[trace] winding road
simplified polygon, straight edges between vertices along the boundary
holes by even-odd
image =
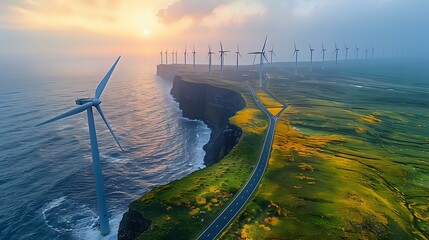
[[[269,117],[269,124],[261,154],[257,165],[248,181],[241,190],[231,202],[223,211],[203,232],[197,239],[202,240],[215,239],[229,224],[245,205],[250,198],[260,182],[267,166],[270,154],[275,131],[275,126],[278,118],[287,106],[283,104],[283,108],[275,117],[270,113],[260,101],[252,87],[247,85],[260,109]]]

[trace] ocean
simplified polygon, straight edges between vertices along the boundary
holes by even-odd
[[[204,166],[203,160],[205,153],[202,147],[208,142],[211,130],[202,122],[183,118],[178,105],[169,93],[173,82],[156,77],[156,64],[149,64],[143,59],[130,59],[124,56],[119,63],[101,97],[103,111],[125,151],[120,151],[98,113],[95,113],[95,118],[110,218],[111,234],[102,237],[96,227],[96,197],[86,112],[39,127],[35,125],[74,107],[76,98],[92,97],[97,86],[115,60],[115,56],[111,58],[63,60],[43,60],[7,62],[0,62],[1,77],[0,84],[0,239],[116,239],[119,223],[129,204],[154,187],[179,179]]]

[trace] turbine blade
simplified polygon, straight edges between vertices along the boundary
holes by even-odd
[[[96,105],[98,106],[95,106],[103,120],[108,128],[114,139],[118,145],[121,150],[124,151],[117,138],[109,124],[102,110],[100,105]]]
[[[261,54],[263,52],[249,52],[251,53],[247,53],[250,54]]]
[[[71,116],[84,111],[93,105],[93,102],[88,102],[71,110],[48,120],[37,125],[36,124],[36,128],[38,126],[44,125],[51,122],[57,121],[57,120]]]
[[[253,61],[253,65],[255,65],[255,62],[257,55],[255,55]]]
[[[262,53],[263,56],[267,62],[269,62],[268,58],[267,58],[265,53]]]
[[[117,64],[121,57],[120,55],[118,58],[112,66],[106,75],[100,83],[97,88],[95,94],[95,98],[98,99],[99,99],[110,77]]]
[[[267,40],[267,36],[266,36],[263,46],[262,51],[260,52],[264,52]]]

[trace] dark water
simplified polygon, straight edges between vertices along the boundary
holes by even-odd
[[[1,75],[0,81],[0,239],[98,239],[102,238],[95,227],[96,217],[96,199],[86,115],[82,113],[41,127],[34,126],[75,106],[74,100],[79,97],[92,97],[97,85],[115,59],[107,59],[93,60],[55,61],[43,61],[10,63],[0,62]],[[108,206],[112,233],[102,239],[116,239],[116,232],[123,213],[127,210],[128,204],[155,186],[180,178],[203,166],[204,152],[201,147],[209,140],[210,130],[201,122],[182,118],[178,105],[169,94],[171,83],[155,76],[155,64],[148,64],[141,60],[123,58],[118,65],[101,98],[104,112],[125,150],[121,153],[97,112],[95,117],[104,174]]]

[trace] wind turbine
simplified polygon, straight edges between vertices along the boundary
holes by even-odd
[[[168,49],[166,49],[165,54],[166,65],[167,63],[168,65],[168,55],[167,57],[168,53]]]
[[[375,49],[373,46],[371,50],[372,51],[371,53],[371,57],[373,60],[374,56]]]
[[[163,53],[161,49],[160,53],[161,61],[161,66],[163,63]]]
[[[336,61],[335,59],[336,66],[337,68],[338,58],[338,53],[339,49],[336,44],[335,42],[335,49],[333,53],[334,54],[335,52],[335,55],[336,59],[335,57]]]
[[[212,53],[211,48],[209,44],[208,58],[209,56],[209,75],[212,76],[212,68],[211,70],[212,64],[212,54],[215,54],[215,52],[213,52]]]
[[[294,40],[294,52],[292,56],[296,55],[295,56],[295,61],[296,59],[295,64],[296,62],[295,67],[295,74],[299,74],[297,72],[297,64],[299,49],[296,48],[296,45]]]
[[[271,62],[270,62],[272,65],[273,61],[273,55],[276,56],[274,52],[274,45],[273,43],[272,49],[269,51],[268,51],[270,54],[270,58]]]
[[[110,230],[106,202],[105,191],[99,152],[96,133],[93,111],[93,106],[98,111],[107,127],[121,150],[123,150],[118,140],[110,126],[100,106],[101,102],[99,99],[108,81],[120,58],[119,56],[118,58],[97,87],[94,98],[83,98],[76,100],[76,104],[81,105],[67,112],[50,119],[37,125],[38,126],[44,125],[82,112],[86,110],[87,112],[89,131],[91,146],[93,164],[96,186],[97,202],[98,214],[101,234],[105,235],[109,234]]]
[[[268,63],[268,60],[265,54],[265,48],[267,40],[267,36],[266,36],[263,46],[262,50],[259,52],[251,52],[248,54],[255,54],[255,58],[257,53],[258,54],[260,55],[260,64],[259,68],[260,82],[259,86],[262,87],[262,78],[263,72],[262,74],[263,70],[263,59],[265,58],[267,61]]]
[[[348,58],[348,52],[349,48],[345,45],[345,50],[346,54],[345,59],[347,62]]]
[[[177,58],[178,54],[177,56],[178,53],[176,48],[175,57],[175,63],[178,64],[178,56]]]
[[[239,55],[241,58],[241,54],[239,49],[239,45],[237,44],[236,59],[236,67],[238,72],[239,62]]]
[[[231,52],[229,51],[223,50],[223,46],[221,42],[220,43],[221,50],[219,51],[220,55],[221,65],[221,78],[223,78],[223,73],[224,57],[226,56],[226,52]]]
[[[174,64],[174,51],[171,52],[172,58],[172,64]]]
[[[324,45],[322,41],[322,51],[321,49],[322,57],[322,69],[324,69],[325,56],[326,48],[324,48]]]
[[[365,60],[367,60],[368,50],[365,46]]]
[[[195,71],[195,59],[196,53],[194,45],[193,47],[193,52],[192,50],[193,58],[193,67]]]
[[[356,60],[360,59],[359,58],[359,50],[360,50],[357,45],[355,45],[356,53]]]
[[[185,67],[186,69],[187,61],[187,48],[185,44],[184,57],[184,61]]]
[[[310,72],[312,72],[312,64],[313,56],[313,52],[315,49],[311,47],[310,43],[309,45],[310,55]]]

